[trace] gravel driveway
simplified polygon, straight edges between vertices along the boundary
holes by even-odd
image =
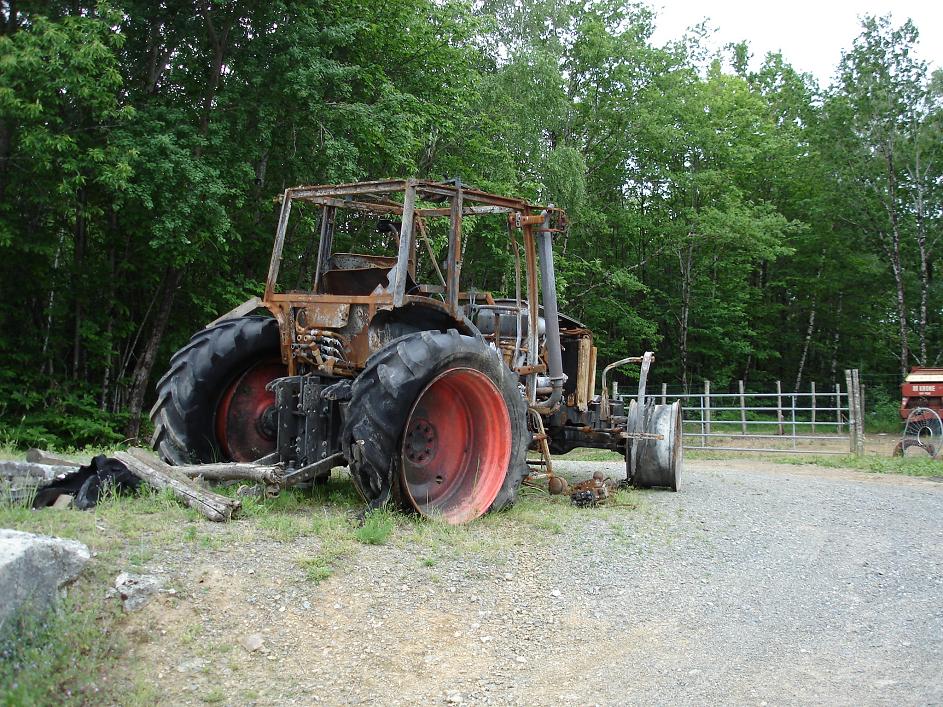
[[[943,702],[943,484],[931,481],[753,462],[689,462],[684,493],[650,495],[664,522],[648,527],[638,518],[627,519],[628,532],[638,535],[640,550],[616,561],[601,542],[593,542],[588,559],[569,558],[558,567],[576,594],[600,587],[599,607],[612,621],[595,632],[604,642],[595,652],[608,671],[601,686],[570,668],[560,677],[580,699],[611,703],[739,703],[922,704]],[[615,587],[626,588],[626,596],[612,593]]]
[[[159,559],[181,589],[178,596],[155,601],[132,619],[131,634],[149,636],[132,651],[165,703],[198,703],[209,691],[214,700],[235,704],[344,703],[682,704],[729,703],[928,704],[943,701],[943,482],[751,461],[688,461],[683,492],[643,492],[636,508],[573,511],[540,542],[512,534],[500,539],[502,522],[464,540],[464,551],[440,552],[412,540],[361,550],[339,574],[316,586],[304,580],[296,559],[313,540],[252,544],[200,557]],[[573,462],[559,465],[570,476],[583,479],[600,467],[616,476],[620,464]],[[255,632],[265,639],[263,650],[243,650],[238,638]]]

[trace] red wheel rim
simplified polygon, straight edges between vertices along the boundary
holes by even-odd
[[[240,462],[251,462],[275,451],[277,436],[275,396],[274,392],[266,390],[266,385],[274,379],[287,375],[287,368],[279,361],[268,360],[255,364],[234,380],[225,391],[217,408],[215,425],[217,438],[222,451],[230,460]]]
[[[441,517],[450,524],[464,523],[483,515],[495,500],[506,478],[511,446],[510,418],[503,396],[489,377],[474,369],[456,368],[439,375],[421,393],[412,408],[404,430],[401,454],[403,486],[413,506],[423,515]]]

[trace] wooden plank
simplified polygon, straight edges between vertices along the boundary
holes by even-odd
[[[587,336],[579,337],[578,344],[578,357],[576,389],[576,406],[579,411],[586,412],[588,408],[592,386],[592,380],[590,379],[591,357],[591,339]]]
[[[144,450],[135,450],[135,456],[128,452],[116,452],[114,458],[120,461],[136,476],[155,488],[160,489],[169,488],[175,497],[186,505],[195,509],[211,521],[224,522],[231,520],[233,514],[241,508],[240,502],[198,487],[181,472],[150,455]],[[148,458],[146,462],[140,458]]]
[[[403,212],[399,241],[397,264],[391,274],[393,278],[391,283],[394,307],[402,307],[404,303],[406,278],[408,273],[407,264],[414,251],[414,219],[415,215],[414,210],[416,199],[416,186],[414,180],[407,180],[407,184],[404,197]]]

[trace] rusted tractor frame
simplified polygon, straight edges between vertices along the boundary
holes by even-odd
[[[378,312],[413,307],[427,308],[429,316],[446,319],[461,331],[471,333],[476,329],[468,317],[468,305],[521,315],[526,308],[527,335],[513,344],[518,351],[527,351],[527,364],[511,367],[525,379],[529,405],[545,414],[559,406],[563,383],[556,296],[552,262],[551,237],[565,224],[562,210],[536,206],[520,199],[499,196],[454,184],[415,180],[390,180],[340,185],[295,187],[285,191],[263,299],[259,303],[271,311],[280,324],[282,357],[290,375],[296,375],[300,362],[329,376],[355,376],[370,355],[387,343],[380,333],[369,328]],[[338,208],[379,216],[400,218],[396,261],[373,255],[362,270],[369,272],[390,267],[386,287],[381,283],[367,294],[325,294],[332,251],[334,218]],[[482,306],[475,301],[476,294],[459,291],[464,216],[505,215],[517,264],[515,275],[516,300],[497,304],[489,293],[476,293],[486,300]],[[275,292],[292,205],[297,200],[321,206],[319,250],[315,277],[310,291]],[[413,282],[423,219],[447,218],[449,222],[448,255],[444,270],[445,285],[418,285]],[[350,358],[318,357],[312,344],[316,337],[328,337],[342,335],[341,343],[349,343]],[[538,360],[538,269],[543,280],[543,310],[548,323],[547,365]],[[552,390],[545,399],[538,399],[536,380],[549,366]],[[523,282],[514,230],[521,230],[526,277]],[[511,344],[498,332],[495,336],[506,349]],[[298,327],[298,312],[304,312],[304,327]],[[351,310],[362,314],[351,324]],[[302,335],[296,336],[300,329],[316,332]],[[401,204],[391,198],[402,193]],[[443,205],[421,206],[422,201]],[[538,268],[538,243],[542,262]],[[407,282],[413,285],[407,293]]]
[[[645,484],[677,487],[680,466],[679,406],[655,406],[643,393],[652,356],[632,357],[612,365],[641,364],[640,394],[631,411],[606,397],[604,373],[602,396],[595,395],[596,349],[589,329],[558,311],[551,239],[567,226],[563,210],[469,188],[460,183],[402,179],[334,185],[303,186],[287,189],[281,197],[281,209],[263,297],[251,299],[211,324],[216,325],[264,306],[277,320],[280,357],[286,374],[268,383],[275,402],[255,421],[278,435],[274,450],[258,461],[284,468],[282,485],[311,480],[352,459],[340,438],[353,383],[368,366],[370,358],[404,335],[452,330],[482,340],[497,351],[520,385],[526,402],[531,449],[542,453],[533,474],[554,477],[550,454],[583,446],[625,452],[628,476],[641,480],[640,461],[658,467]],[[464,248],[463,220],[467,217],[491,217],[503,220],[514,262],[514,296],[496,300],[491,293],[460,288]],[[311,204],[319,209],[316,267],[304,289],[284,289],[279,282],[294,204]],[[334,252],[335,232],[342,211],[361,213],[385,224],[387,236],[395,239],[395,256]],[[427,231],[434,219],[447,219],[447,258],[440,268]],[[439,280],[438,284],[417,283],[417,263],[428,261]],[[258,398],[258,381],[245,385]],[[223,396],[228,415],[231,392]],[[271,369],[255,369],[259,378]]]

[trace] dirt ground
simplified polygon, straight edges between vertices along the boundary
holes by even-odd
[[[457,530],[400,520],[382,545],[356,543],[337,554],[331,543],[347,542],[325,530],[328,515],[313,502],[291,510],[291,525],[248,518],[223,526],[187,519],[176,532],[187,542],[148,541],[148,551],[135,569],[158,577],[165,587],[154,600],[119,624],[130,648],[112,679],[125,684],[136,702],[167,704],[597,704],[809,702],[835,704],[943,702],[939,668],[943,661],[943,484],[927,479],[747,460],[688,461],[682,492],[637,492],[621,497],[619,507],[581,510],[530,495],[518,509]],[[571,478],[585,478],[598,468],[616,476],[619,463],[571,462],[560,465]],[[329,571],[319,572],[325,557],[335,559]],[[345,480],[331,480],[343,493]]]
[[[818,435],[816,439],[804,440],[778,439],[753,440],[748,437],[744,439],[736,435],[710,438],[709,442],[710,446],[750,447],[776,449],[788,452],[794,451],[800,454],[808,453],[813,456],[825,453],[846,454],[850,453],[849,440],[829,440],[822,437],[837,436],[832,433],[828,435]],[[890,457],[896,445],[900,440],[900,434],[871,433],[864,435],[864,449],[866,454],[876,454]],[[702,444],[694,429],[685,429],[685,444],[695,445]],[[808,434],[806,431],[799,434]]]

